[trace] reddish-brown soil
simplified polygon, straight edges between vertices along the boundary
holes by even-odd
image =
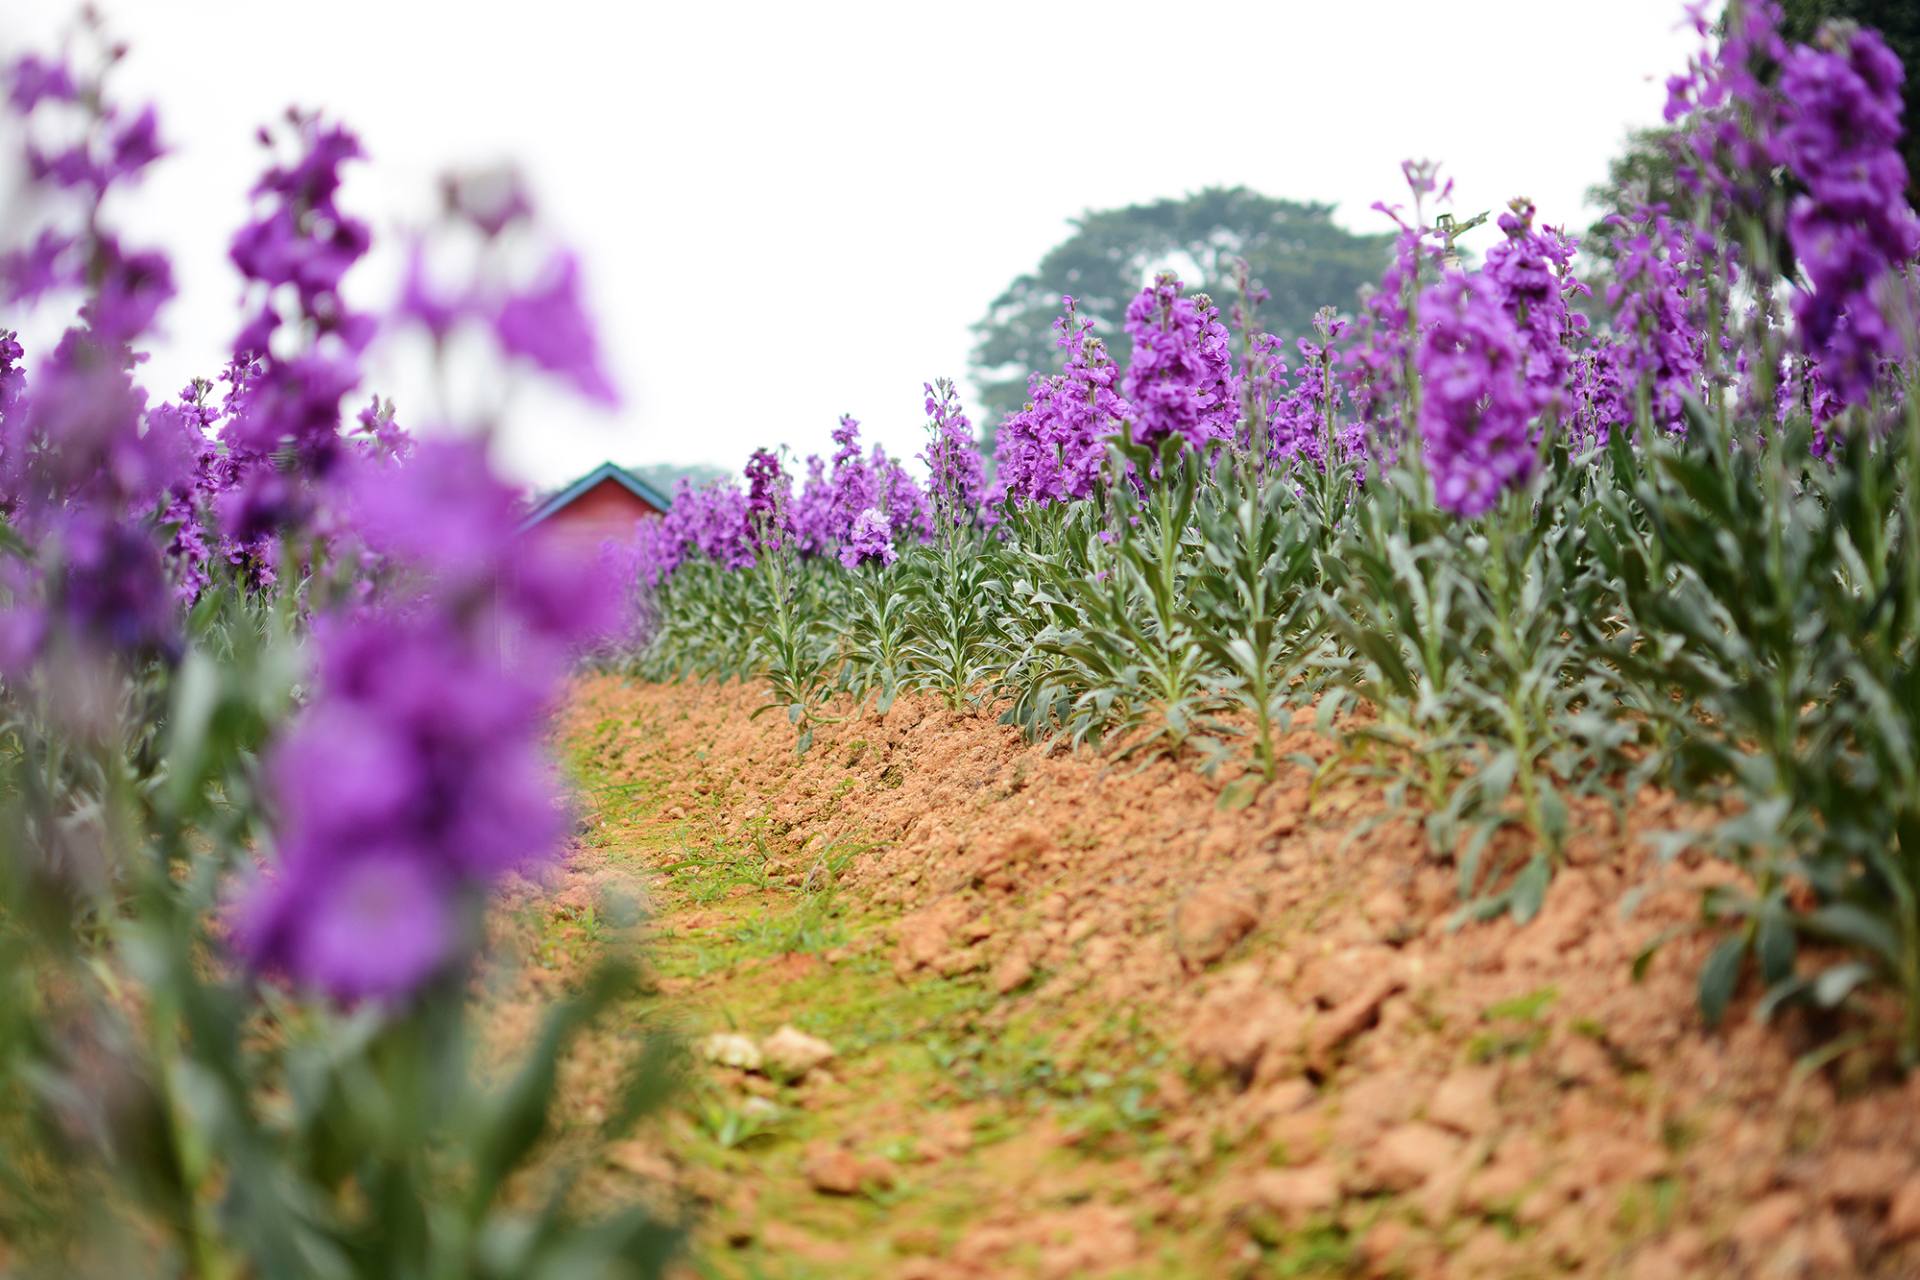
[[[597,779],[634,778],[644,800],[602,813],[572,872],[596,883],[630,874],[652,886],[665,955],[768,900],[816,889],[826,877],[869,929],[719,971],[662,968],[668,997],[694,1012],[749,982],[770,993],[752,1016],[800,1023],[845,982],[973,992],[965,1020],[986,1043],[1041,1040],[1048,1071],[1099,1081],[1128,1070],[1147,1085],[1114,1105],[1124,1122],[1093,1128],[971,1086],[964,1054],[896,1088],[903,1058],[842,1043],[840,1059],[789,1092],[816,1119],[811,1142],[702,1170],[698,1153],[666,1152],[688,1187],[711,1203],[703,1245],[795,1261],[743,1274],[888,1274],[902,1277],[1335,1274],[1483,1276],[1920,1276],[1920,1081],[1900,1082],[1861,1053],[1795,1072],[1834,1029],[1754,1022],[1747,990],[1716,1033],[1695,1012],[1695,975],[1715,936],[1694,931],[1702,888],[1733,876],[1711,860],[1657,861],[1644,836],[1702,821],[1669,795],[1643,791],[1620,822],[1602,801],[1577,801],[1567,855],[1538,919],[1455,926],[1456,871],[1432,858],[1416,827],[1354,770],[1292,768],[1240,810],[1219,808],[1220,786],[1181,762],[1134,763],[1027,743],[988,714],[915,699],[821,727],[803,757],[783,716],[749,717],[761,698],[753,687],[632,685],[607,676],[581,682],[563,726],[578,768]],[[777,1207],[890,1184],[903,1157],[877,1140],[903,1130],[918,1138],[910,1182],[966,1207],[930,1226],[875,1191],[856,1225]],[[702,905],[674,891],[668,872],[687,847],[761,847],[763,882]],[[1325,762],[1337,747],[1303,724],[1282,748]],[[854,1230],[883,1233],[892,1263],[871,1270]],[[1635,981],[1631,965],[1650,939],[1673,933]],[[722,1086],[753,1092],[764,1082],[718,1067]],[[993,1107],[1017,1123],[985,1125]]]

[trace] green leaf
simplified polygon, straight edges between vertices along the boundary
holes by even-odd
[[[1793,972],[1796,955],[1796,945],[1792,927],[1783,910],[1776,904],[1770,903],[1759,916],[1755,940],[1755,948],[1763,981],[1771,987],[1786,980]]]
[[[1835,903],[1815,910],[1803,917],[1802,927],[1828,939],[1867,949],[1891,964],[1897,964],[1902,956],[1899,938],[1892,926],[1858,906],[1847,903]]]
[[[1216,802],[1216,808],[1221,811],[1232,811],[1246,808],[1258,795],[1266,780],[1257,774],[1247,774],[1224,787],[1221,791]]]
[[[1516,923],[1523,926],[1538,914],[1551,881],[1552,871],[1550,860],[1543,854],[1536,854],[1523,869],[1513,883],[1509,897],[1509,913]]]
[[[1811,988],[1813,1000],[1823,1008],[1831,1008],[1840,1004],[1855,989],[1873,978],[1874,970],[1862,962],[1848,962],[1825,969],[1813,980]]]
[[[1745,935],[1736,935],[1723,940],[1711,953],[1701,969],[1698,982],[1698,1003],[1705,1020],[1710,1027],[1720,1026],[1737,985],[1747,945]]]

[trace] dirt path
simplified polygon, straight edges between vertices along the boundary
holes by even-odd
[[[1624,824],[1602,803],[1579,805],[1568,859],[1539,920],[1452,929],[1454,878],[1351,769],[1297,770],[1241,809],[1220,810],[1218,785],[1171,764],[1135,768],[1029,746],[990,719],[917,701],[824,728],[803,760],[779,716],[749,719],[757,694],[740,688],[632,686],[601,678],[578,688],[563,735],[591,811],[565,883],[517,909],[551,986],[600,943],[636,890],[654,904],[649,954],[659,998],[641,1017],[672,1016],[704,1055],[665,1132],[620,1152],[608,1180],[665,1178],[700,1209],[698,1274],[732,1277],[1515,1275],[1920,1275],[1919,1091],[1849,1067],[1794,1079],[1810,1028],[1753,1025],[1744,999],[1719,1035],[1702,1030],[1692,1006],[1692,979],[1711,939],[1683,935],[1659,952],[1636,984],[1629,968],[1646,941],[1696,918],[1698,892],[1721,868],[1653,864],[1642,835],[1699,820],[1659,793],[1639,796]],[[1333,747],[1303,727],[1286,748],[1324,763]],[[575,1064],[572,1089],[590,1108],[598,1084],[591,1061]],[[1630,918],[1617,905],[1632,887],[1645,892]]]

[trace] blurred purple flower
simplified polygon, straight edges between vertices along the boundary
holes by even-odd
[[[587,314],[581,292],[577,260],[571,253],[558,252],[549,260],[538,282],[527,290],[509,295],[494,315],[494,329],[503,351],[521,357],[572,384],[583,396],[610,406],[618,404],[618,395],[603,369],[595,328]]]
[[[1792,201],[1787,224],[1788,238],[1810,287],[1795,293],[1793,307],[1801,350],[1819,362],[1823,381],[1840,404],[1862,403],[1870,396],[1883,362],[1905,355],[1903,336],[1885,306],[1898,272],[1920,254],[1920,221],[1906,200],[1907,170],[1900,150],[1903,68],[1875,31],[1857,28],[1825,32],[1826,47],[1795,46],[1787,55],[1779,78],[1784,120],[1778,141],[1782,159],[1806,189]]]
[[[72,102],[78,97],[78,86],[68,66],[62,61],[48,61],[31,53],[18,58],[6,71],[9,102],[22,115],[30,114],[44,101]]]

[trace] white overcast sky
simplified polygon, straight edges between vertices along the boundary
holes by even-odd
[[[121,96],[155,100],[172,154],[128,203],[123,222],[173,251],[180,289],[150,366],[152,390],[168,395],[194,372],[216,372],[235,328],[237,279],[224,254],[261,156],[252,132],[290,103],[324,107],[359,131],[372,159],[354,169],[342,198],[387,240],[432,209],[434,177],[445,167],[515,159],[530,176],[546,216],[580,252],[623,405],[615,414],[585,408],[561,390],[519,400],[501,446],[502,463],[535,484],[563,482],[600,461],[737,464],[762,442],[825,453],[838,413],[850,412],[896,454],[921,447],[921,383],[943,373],[964,379],[972,325],[1011,277],[1032,267],[1081,211],[1240,183],[1274,196],[1332,201],[1353,229],[1385,227],[1369,203],[1400,198],[1402,158],[1433,156],[1457,182],[1456,209],[1470,214],[1528,194],[1549,222],[1584,225],[1582,198],[1630,127],[1658,121],[1665,79],[1693,47],[1678,0],[1622,0],[1600,7],[1549,0],[1296,0],[1184,6],[1160,3],[756,4],[525,0],[101,0],[100,9],[134,48],[120,75]],[[47,46],[71,15],[61,0],[0,0],[0,54]],[[398,265],[385,254],[359,268],[361,302],[384,300]],[[398,367],[375,370],[383,386],[409,385]]]

